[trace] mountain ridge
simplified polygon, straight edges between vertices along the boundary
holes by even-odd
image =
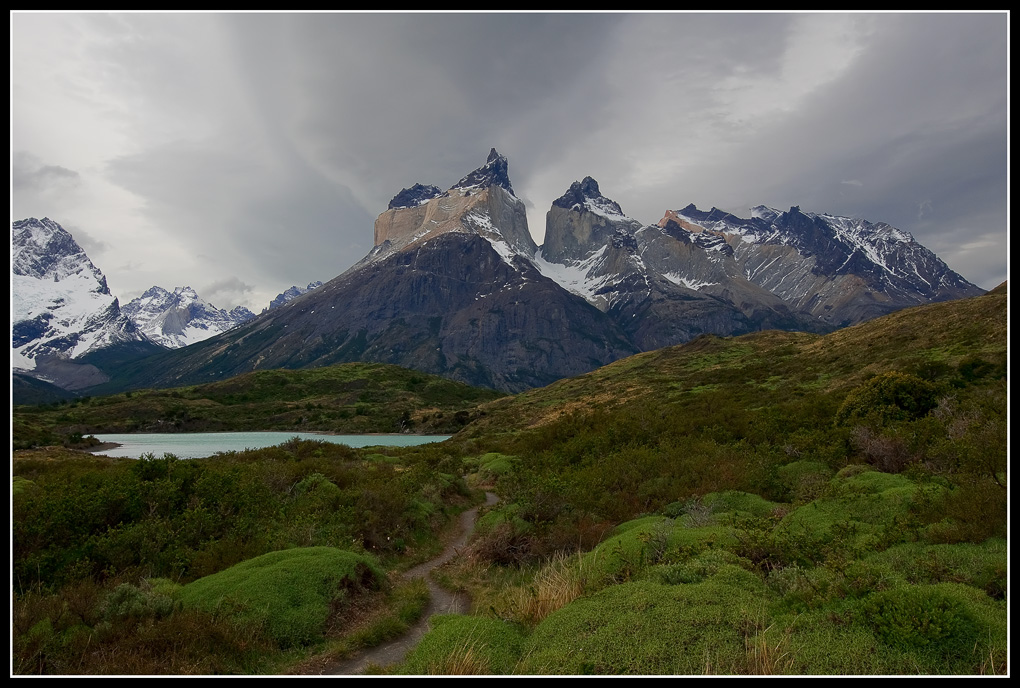
[[[714,208],[705,212],[692,205],[666,212],[658,224],[645,225],[625,215],[620,205],[603,194],[594,177],[573,182],[547,212],[545,242],[538,248],[531,235],[524,203],[513,192],[507,159],[492,148],[485,163],[445,191],[418,183],[397,193],[374,223],[374,246],[364,258],[326,284],[266,311],[230,331],[175,353],[115,371],[116,384],[130,386],[192,384],[268,367],[305,367],[360,360],[402,365],[473,384],[515,392],[586,371],[632,353],[678,344],[704,334],[731,336],[766,329],[825,332],[914,304],[981,293],[905,232],[884,224],[837,216],[755,206],[746,220]]]

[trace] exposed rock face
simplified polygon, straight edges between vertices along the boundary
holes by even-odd
[[[467,192],[473,189],[485,189],[495,186],[502,188],[514,197],[514,192],[508,174],[508,162],[506,158],[498,153],[495,148],[492,148],[486,160],[486,164],[466,175],[451,188]]]
[[[406,194],[406,189],[391,201],[390,207],[376,219],[374,233],[375,247],[366,260],[375,260],[420,244],[448,232],[458,232],[484,236],[493,241],[506,243],[514,252],[532,256],[537,248],[528,228],[525,205],[513,193],[507,174],[507,160],[493,149],[485,166],[464,177],[457,185],[437,196],[431,192]],[[410,197],[419,199],[414,205],[401,205]],[[412,189],[436,189],[416,184]]]
[[[411,187],[403,189],[392,199],[388,205],[388,209],[393,209],[415,207],[421,205],[431,199],[441,196],[443,192],[439,187],[429,185],[428,186],[417,183]]]
[[[578,374],[636,351],[601,312],[542,277],[528,261],[516,256],[508,260],[484,237],[457,232],[443,235],[342,275],[300,301],[271,312],[252,325],[238,329],[240,346],[247,339],[273,342],[270,347],[251,352],[237,369],[315,366],[344,361],[364,360],[394,363],[474,384],[512,391],[543,385],[567,375]]]
[[[12,223],[12,276],[11,280],[12,368],[31,374],[68,389],[79,389],[105,381],[106,376],[93,366],[70,362],[97,350],[125,343],[147,342],[146,338],[122,313],[117,299],[111,294],[105,277],[67,231],[50,219],[30,218]]]
[[[804,213],[796,206],[785,212],[761,206],[753,207],[751,219],[742,219],[715,209],[704,213],[691,204],[680,211],[668,211],[659,226],[678,234],[685,231],[693,239],[723,241],[732,251],[732,259],[749,281],[766,289],[798,311],[807,312],[820,321],[836,327],[855,324],[904,307],[977,295],[984,292],[957,274],[908,233],[885,224],[826,214]]]
[[[124,306],[123,311],[150,340],[171,349],[189,345],[226,331],[254,317],[253,313],[247,309],[239,306],[229,311],[219,309],[200,298],[192,287],[178,287],[172,292],[155,286]]]
[[[794,314],[782,300],[747,280],[732,261],[732,249],[717,237],[654,227],[641,227],[641,223],[624,215],[620,205],[602,195],[596,181],[587,176],[582,182],[574,182],[565,194],[555,201],[547,215],[546,239],[536,260],[541,270],[567,289],[582,296],[612,318],[642,351],[687,341],[703,333],[730,335],[771,328],[819,330],[821,326],[805,316]]]
[[[633,239],[634,233],[641,227],[641,223],[624,215],[619,204],[601,195],[597,182],[589,176],[581,182],[574,182],[565,194],[554,201],[547,214],[545,239],[542,249],[542,257],[549,262],[563,263],[584,261],[600,248],[615,243],[628,254],[633,255],[632,249],[636,249]]]
[[[372,252],[350,270],[314,291],[270,311],[232,331],[138,367],[134,378],[139,385],[176,385],[216,379],[256,369],[308,367],[348,361],[375,361],[397,364],[467,382],[515,392],[587,371],[638,351],[607,315],[542,275],[531,262],[537,248],[528,230],[524,204],[512,194],[505,159],[493,150],[487,162],[440,196],[402,192],[375,223],[376,245]]]
[[[294,285],[275,297],[267,308],[263,310],[263,313],[274,308],[276,308],[310,291],[323,285],[322,281],[312,281],[304,288]]]

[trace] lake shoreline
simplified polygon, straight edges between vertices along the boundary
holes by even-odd
[[[96,454],[123,446],[121,443],[113,442],[101,442],[103,443],[90,447],[85,450],[91,453]]]
[[[102,443],[88,449],[92,454],[118,458],[130,458],[137,459],[146,454],[160,455],[171,454],[184,459],[207,458],[217,454],[267,448],[286,444],[296,438],[305,441],[322,441],[360,448],[376,446],[405,447],[444,441],[453,435],[433,435],[402,433],[378,433],[342,434],[322,432],[256,431],[230,431],[224,432],[176,433],[100,433],[92,435]]]

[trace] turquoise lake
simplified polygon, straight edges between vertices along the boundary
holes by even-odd
[[[96,438],[105,443],[114,443],[122,445],[95,453],[116,458],[138,458],[144,454],[151,453],[157,457],[162,457],[164,453],[173,454],[179,458],[199,458],[208,457],[219,452],[237,451],[275,446],[296,437],[301,439],[337,443],[359,448],[369,446],[412,446],[446,440],[450,435],[411,435],[405,434],[381,435],[332,435],[313,433],[279,432],[222,432],[218,433],[162,433],[140,434],[96,434]]]

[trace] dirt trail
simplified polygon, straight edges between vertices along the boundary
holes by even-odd
[[[478,514],[479,506],[462,513],[460,517],[460,535],[445,547],[441,555],[406,572],[403,577],[407,579],[423,578],[427,583],[430,593],[430,601],[420,620],[401,637],[365,651],[353,658],[326,668],[323,674],[338,675],[356,675],[364,671],[369,665],[388,666],[402,661],[408,652],[413,649],[428,629],[428,619],[434,614],[456,613],[463,614],[470,610],[470,598],[464,593],[452,593],[438,586],[429,575],[431,571],[455,558],[463,549],[473,531]],[[486,506],[494,504],[499,500],[494,493],[486,493]]]

